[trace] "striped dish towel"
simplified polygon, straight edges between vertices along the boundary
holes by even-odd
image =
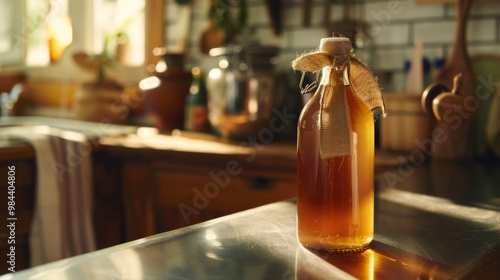
[[[30,238],[31,267],[96,250],[92,213],[93,205],[91,145],[83,134],[70,131],[61,130],[44,126],[28,126],[3,128],[1,130],[11,137],[22,138],[33,146],[36,154],[37,172],[37,184],[34,213],[31,227]]]

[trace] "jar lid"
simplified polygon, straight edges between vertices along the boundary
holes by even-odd
[[[327,38],[322,38],[320,41],[319,49],[323,52],[330,55],[345,55],[349,54],[352,48],[352,45],[349,39],[350,38],[342,37],[329,37]]]

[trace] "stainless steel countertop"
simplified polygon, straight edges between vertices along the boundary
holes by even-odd
[[[500,222],[498,177],[500,173],[498,167],[448,164],[426,164],[406,173],[398,169],[390,170],[378,177],[376,191],[376,237],[370,248],[362,253],[350,254],[334,254],[326,252],[312,252],[300,246],[296,237],[296,206],[294,201],[279,202],[224,217],[200,224],[161,234],[4,276],[0,279],[333,279],[444,279],[470,279],[472,275],[480,279],[499,279],[498,267],[500,258]],[[399,176],[399,180],[388,180],[392,176]]]

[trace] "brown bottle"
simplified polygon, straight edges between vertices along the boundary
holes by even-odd
[[[367,247],[373,239],[374,231],[374,120],[370,108],[352,89],[349,79],[349,62],[341,69],[342,75],[332,73],[339,70],[336,65],[322,67],[322,79],[319,88],[303,109],[298,124],[298,193],[297,197],[298,237],[301,243],[308,248],[333,251],[354,251],[361,250]],[[343,77],[344,90],[335,94],[345,94],[345,103],[350,121],[348,125],[350,152],[346,155],[333,156],[325,158],[320,152],[321,138],[320,111],[325,109],[321,104],[334,95],[330,92],[324,95],[321,91],[330,84],[337,82],[339,77]]]

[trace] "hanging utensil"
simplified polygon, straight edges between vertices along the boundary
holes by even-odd
[[[270,19],[271,25],[272,30],[274,35],[278,36],[281,35],[282,31],[282,15],[283,9],[282,4],[282,0],[265,0],[268,15]]]
[[[302,9],[303,14],[302,15],[302,26],[305,27],[309,27],[311,24],[312,3],[312,0],[303,0]],[[325,0],[325,2],[329,2],[329,0]]]
[[[436,81],[427,87],[422,94],[422,106],[425,112],[430,116],[434,118],[441,117],[434,114],[433,107],[440,108],[448,107],[449,109],[445,112],[441,112],[443,119],[436,123],[436,129],[446,136],[446,141],[440,141],[443,139],[437,139],[434,146],[433,159],[445,159],[449,160],[466,159],[472,157],[471,132],[471,119],[473,119],[474,111],[466,110],[465,103],[466,97],[474,96],[474,82],[471,67],[466,48],[466,23],[472,0],[457,0],[456,3],[457,14],[456,19],[456,29],[455,38],[452,51],[445,65],[438,74]],[[453,80],[457,75],[461,75],[461,86],[455,89],[455,97],[444,98],[437,98],[445,92],[449,92],[453,85]],[[465,101],[460,104],[456,102],[459,95]]]

